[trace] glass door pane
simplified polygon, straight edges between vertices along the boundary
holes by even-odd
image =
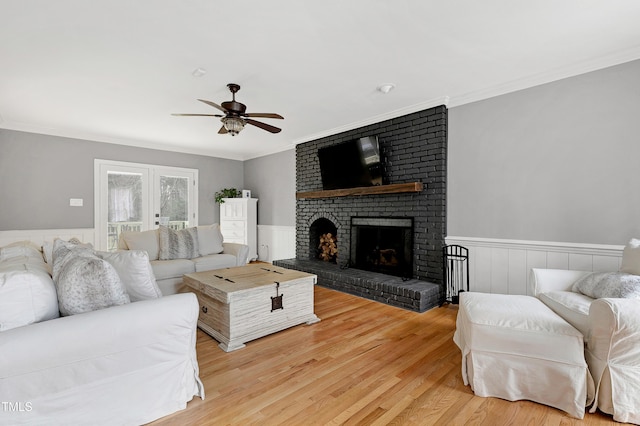
[[[143,226],[143,173],[133,173],[110,171],[107,173],[108,181],[107,185],[108,191],[107,206],[108,212],[107,229],[107,250],[112,251],[117,249],[118,241],[120,234],[124,231],[141,231]]]
[[[178,230],[197,225],[197,216],[195,212],[197,211],[197,170],[193,169],[185,169],[169,167],[155,167],[153,171],[154,175],[154,189],[153,193],[154,203],[153,209],[155,216],[154,224],[167,226],[175,230]]]
[[[189,224],[189,178],[185,177],[160,175],[159,179],[160,193],[160,217],[159,224],[164,225],[176,230],[187,228]]]
[[[143,165],[95,159],[94,163],[95,209],[95,245],[97,249],[113,251],[117,249],[119,237],[123,231],[142,231],[150,229],[151,222],[150,213],[151,209],[149,193],[151,181],[149,168]]]

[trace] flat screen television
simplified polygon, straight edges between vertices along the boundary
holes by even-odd
[[[381,160],[377,137],[373,136],[353,140],[322,148],[318,150],[323,189],[327,190],[382,185],[383,181]]]

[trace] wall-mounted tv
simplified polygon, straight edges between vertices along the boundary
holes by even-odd
[[[380,153],[377,136],[372,136],[353,140],[318,149],[323,189],[327,190],[382,185],[383,181]]]

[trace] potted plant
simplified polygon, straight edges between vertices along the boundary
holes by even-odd
[[[214,197],[216,203],[220,203],[220,204],[224,203],[224,198],[236,198],[240,197],[241,192],[238,190],[234,188],[224,188],[219,191],[215,192]]]

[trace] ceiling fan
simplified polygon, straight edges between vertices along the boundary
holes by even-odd
[[[187,113],[171,114],[175,116],[199,116],[220,117],[223,124],[218,133],[223,134],[229,133],[233,136],[237,135],[244,127],[246,124],[250,124],[272,133],[278,133],[282,129],[252,119],[252,117],[283,119],[281,115],[274,113],[246,113],[246,105],[235,100],[235,93],[239,91],[241,87],[237,84],[231,83],[227,85],[234,98],[230,101],[224,102],[220,105],[207,100],[199,99],[198,100],[219,110],[225,115],[215,114],[195,114]]]

